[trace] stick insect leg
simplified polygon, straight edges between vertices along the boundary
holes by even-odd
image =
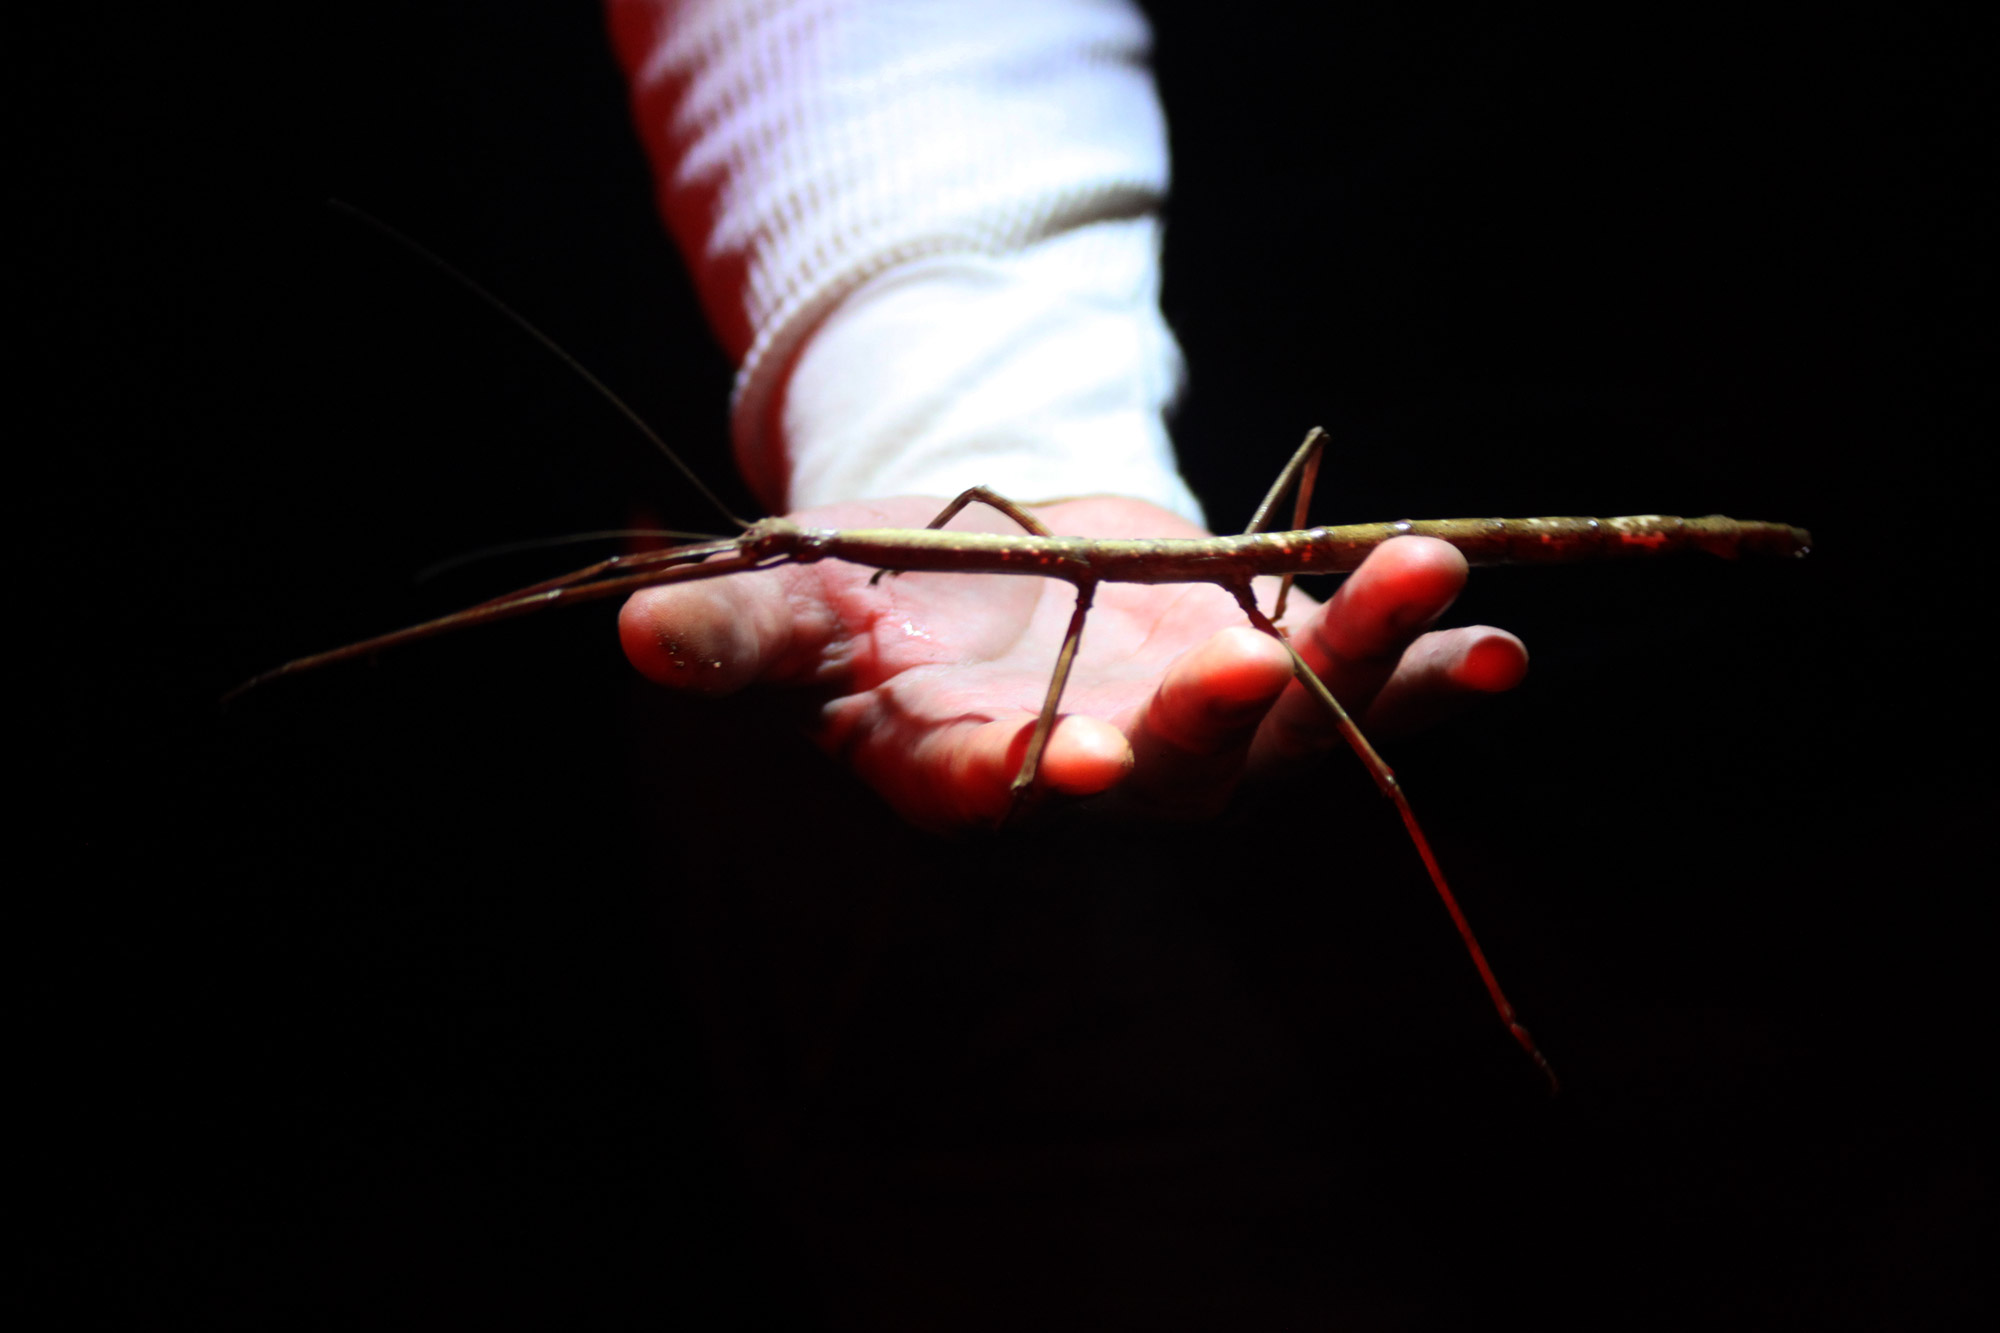
[[[1020,504],[982,485],[969,488],[949,503],[926,527],[933,530],[938,529],[972,503],[983,503],[1012,519],[1030,533],[1040,536],[1053,535],[1047,526]]]
[[[1034,788],[1042,756],[1056,720],[1059,704],[1078,649],[1083,628],[1094,597],[1095,579],[1080,579],[1077,583],[1077,600],[1042,707],[1020,768],[1011,785],[1012,804],[1008,813],[1010,817],[1021,808]]]
[[[1077,600],[1044,701],[1020,768],[1010,786],[1011,804],[1002,822],[1019,812],[1034,790],[1041,759],[1056,720],[1058,709],[1079,646],[1083,628],[1094,597],[1095,579],[1077,580]],[[1047,525],[1020,504],[982,485],[964,490],[925,526],[937,531],[971,504],[981,503],[995,509],[1035,536],[1053,536]],[[898,572],[887,568],[878,570],[869,581],[871,588],[886,575]]]
[[[982,485],[967,489],[954,499],[925,526],[929,530],[940,529],[971,503],[983,503],[1010,518],[1031,534],[1044,537],[1054,535],[1045,524],[1020,504]],[[874,587],[884,576],[901,571],[884,568],[877,571],[869,580],[869,586]]]
[[[1285,466],[1246,527],[1245,536],[1266,530],[1272,512],[1288,488],[1297,480],[1297,490],[1292,529],[1305,529],[1311,495],[1315,487],[1320,463],[1328,436],[1322,428],[1314,427],[1307,434],[1302,444]],[[1288,572],[1283,576],[1271,619],[1275,621],[1282,619],[1294,576]]]
[[[241,683],[221,698],[224,704],[271,680],[373,655],[386,649],[460,629],[524,615],[562,605],[592,601],[650,586],[705,580],[769,566],[773,559],[732,540],[629,557],[615,557],[584,570],[539,583],[445,616],[328,651],[293,660]],[[725,557],[694,564],[709,555]]]
[[[695,563],[716,555],[741,551],[739,539],[717,539],[702,544],[613,556],[585,568],[555,577],[496,597],[466,609],[470,611],[496,603],[512,601],[545,592],[589,583],[609,574]]]
[[[1077,581],[1077,600],[1042,707],[1021,766],[1012,783],[1008,817],[1012,817],[1029,798],[1038,776],[1040,762],[1054,725],[1060,702],[1079,646],[1083,628],[1094,597],[1095,579]],[[1053,536],[1047,525],[1020,504],[982,485],[964,490],[925,526],[931,530],[940,529],[972,503],[982,503],[1005,515],[1034,536]],[[882,569],[871,578],[870,586],[896,570]]]
[[[1557,1076],[1525,1026],[1520,1023],[1456,898],[1396,776],[1334,696],[1273,621],[1261,613],[1247,584],[1239,584],[1231,589],[1254,626],[1281,641],[1291,658],[1295,677],[1327,708],[1342,736],[1369,771],[1380,791],[1393,803],[1501,1018],[1513,1037],[1547,1079],[1552,1095],[1560,1089]]]

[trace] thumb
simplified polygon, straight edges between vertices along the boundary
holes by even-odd
[[[786,586],[788,571],[760,571],[717,580],[641,590],[628,599],[619,615],[619,635],[626,657],[641,674],[660,685],[715,696],[731,694],[781,672],[799,651],[797,614]]]

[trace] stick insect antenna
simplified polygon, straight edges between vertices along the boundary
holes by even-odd
[[[420,584],[483,561],[534,551],[595,542],[635,539],[673,539],[689,542],[711,542],[732,540],[714,534],[665,529],[644,528],[640,529],[609,529],[522,540],[490,546],[450,557],[422,569],[412,579]]]
[[[328,199],[329,206],[373,230],[412,253],[474,295],[546,349],[581,378],[630,422],[710,505],[740,531],[751,525],[733,513],[637,412],[555,340],[489,290],[436,253],[388,223],[341,199]]]

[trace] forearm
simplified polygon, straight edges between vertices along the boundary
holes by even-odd
[[[1197,518],[1199,510],[1174,470],[1162,418],[1179,382],[1179,353],[1158,312],[1158,208],[1168,182],[1164,127],[1145,62],[1149,33],[1127,4],[805,1],[751,7],[720,0],[610,0],[613,26],[669,225],[695,274],[709,320],[739,366],[732,415],[738,461],[763,500],[782,510],[867,495],[952,492],[977,481],[1029,498],[1108,491],[1138,495]]]

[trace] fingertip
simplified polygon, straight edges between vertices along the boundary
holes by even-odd
[[[1006,814],[1013,802],[1013,786],[1031,742],[1035,719],[1018,717],[992,721],[967,728],[940,742],[947,748],[932,765],[920,765],[928,774],[900,805],[939,812],[933,822],[945,827],[994,822]],[[1092,796],[1117,784],[1133,769],[1133,753],[1121,730],[1102,720],[1081,715],[1059,718],[1038,764],[1037,785],[1070,796]]]
[[[1291,657],[1282,644],[1268,633],[1240,625],[1220,632],[1195,651],[1203,688],[1219,708],[1247,708],[1267,705],[1292,677]]]
[[[1463,553],[1450,544],[1434,538],[1410,536],[1392,539],[1376,549],[1337,593],[1317,622],[1317,633],[1329,651],[1339,658],[1358,660],[1391,655],[1438,619],[1452,604],[1469,579],[1469,566]]]
[[[1528,667],[1528,654],[1525,646],[1517,637],[1504,631],[1491,630],[1469,644],[1450,674],[1451,682],[1464,689],[1479,693],[1501,693],[1515,688],[1525,677]]]
[[[1463,552],[1456,546],[1439,538],[1416,535],[1403,535],[1385,541],[1371,553],[1366,562],[1386,571],[1427,578],[1464,578],[1469,572],[1470,566]]]
[[[1405,654],[1393,677],[1386,683],[1361,721],[1371,736],[1380,739],[1421,729],[1457,714],[1476,697],[1512,690],[1527,674],[1527,652],[1521,641],[1511,633],[1488,626],[1430,633],[1417,641]]]
[[[702,583],[686,587],[643,589],[628,599],[619,611],[618,630],[621,646],[634,668],[659,685],[711,695],[736,693],[755,679],[762,665],[757,636],[748,619],[720,601],[741,595]]]
[[[1411,537],[1391,543],[1392,575],[1387,581],[1388,604],[1387,622],[1391,632],[1405,636],[1426,628],[1454,602],[1469,580],[1470,568],[1464,554],[1455,547],[1438,539]]]
[[[1040,765],[1039,780],[1051,789],[1072,796],[1095,795],[1119,783],[1134,767],[1134,756],[1130,744],[1121,729],[1101,719],[1079,715],[1060,718],[1051,735]]]

